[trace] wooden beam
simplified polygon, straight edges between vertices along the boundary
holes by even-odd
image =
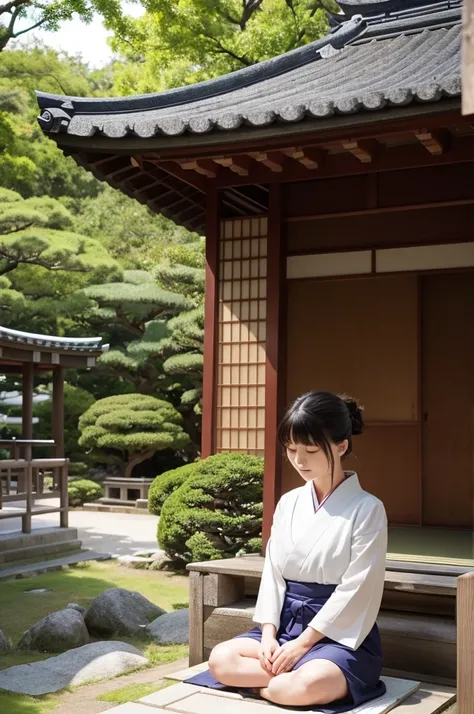
[[[213,158],[214,162],[224,167],[229,168],[233,172],[241,176],[248,176],[252,165],[252,159],[248,156],[243,155],[239,156],[222,156]]]
[[[310,170],[315,170],[319,168],[324,164],[326,152],[320,148],[314,147],[303,148],[299,147],[291,147],[283,150],[282,153],[288,157],[297,161]]]
[[[474,198],[471,199],[460,199],[445,201],[440,201],[418,204],[411,204],[395,205],[383,207],[365,208],[358,210],[354,210],[313,214],[306,214],[298,216],[290,216],[286,218],[288,223],[333,219],[374,215],[380,215],[403,212],[459,206],[474,205]],[[371,176],[377,176],[377,174],[371,174]]]
[[[52,422],[53,438],[55,442],[55,455],[58,459],[64,457],[64,367],[57,367],[53,372],[53,386],[52,409]]]
[[[426,129],[422,129],[415,132],[415,136],[424,147],[431,155],[436,156],[443,154],[449,147],[450,133],[444,130],[432,131],[427,131]]]
[[[202,440],[201,454],[204,459],[214,453],[216,431],[215,426],[217,387],[216,383],[217,367],[218,294],[219,242],[220,230],[219,195],[216,189],[211,185],[207,198],[206,217],[206,239],[205,298],[204,311],[206,328],[204,338],[203,396],[202,417]]]
[[[473,676],[474,666],[474,573],[468,573],[457,578],[457,694],[459,714],[474,714],[474,680]]]
[[[34,381],[34,366],[33,362],[28,362],[23,365],[22,396],[22,438],[31,440],[33,437],[33,403]]]
[[[350,154],[342,153],[328,156],[326,163],[317,173],[317,178],[332,178],[369,173],[374,171],[381,172],[450,164],[474,161],[474,136],[453,137],[451,150],[442,155],[434,156],[430,154],[418,143],[385,149],[376,161],[365,164],[357,160]],[[278,173],[273,173],[261,165],[257,165],[252,173],[252,184],[279,182],[289,182],[314,180],[315,174],[296,162],[291,162],[290,166],[286,167],[284,172]],[[216,185],[220,188],[249,184],[248,178],[229,173],[225,176],[221,176],[216,179]]]
[[[161,162],[157,160],[147,159],[147,160],[159,169],[200,191],[204,194],[208,191],[208,182],[206,178],[194,171],[184,170],[176,161],[167,161]]]
[[[462,114],[467,115],[474,114],[474,0],[464,0],[463,19],[462,48]]]
[[[187,171],[190,170],[194,171],[199,174],[204,176],[207,178],[216,178],[218,172],[218,168],[212,160],[204,159],[194,159],[187,161],[180,161],[179,164],[181,168]]]
[[[342,142],[342,147],[347,151],[354,155],[361,163],[371,163],[377,155],[380,147],[377,141],[373,140],[355,140],[353,141],[348,141]]]
[[[250,156],[258,162],[261,163],[274,172],[283,172],[286,161],[285,155],[280,152],[276,151],[267,151],[263,152],[253,152],[249,154]]]
[[[286,273],[286,248],[283,233],[283,211],[282,188],[280,184],[271,184],[270,189],[268,222],[267,293],[266,324],[265,404],[265,457],[263,499],[263,546],[268,541],[276,505],[281,496],[282,452],[277,439],[277,431],[285,401],[285,377],[286,371],[284,363],[286,341],[285,337]]]

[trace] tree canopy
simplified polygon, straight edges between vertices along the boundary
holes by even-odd
[[[134,94],[162,90],[219,76],[286,52],[319,38],[328,31],[327,10],[338,12],[334,0],[178,0],[143,0],[145,14],[128,22],[124,31],[116,31],[110,45],[126,60],[115,68],[114,88],[122,94]]]

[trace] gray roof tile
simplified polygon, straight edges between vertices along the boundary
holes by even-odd
[[[98,100],[37,94],[43,113],[39,120],[47,134],[63,132],[76,137],[104,136],[115,140],[130,136],[149,138],[159,135],[204,134],[215,131],[231,132],[241,127],[260,128],[276,122],[289,123],[367,111],[376,111],[392,106],[402,106],[415,102],[434,102],[446,97],[460,96],[461,4],[459,0],[441,0],[427,4],[427,0],[413,0],[402,3],[398,0],[376,0],[364,3],[352,0],[343,4],[345,10],[370,6],[376,14],[368,17],[354,16],[341,22],[327,37],[312,44],[255,66],[212,81],[153,95]],[[387,7],[391,12],[381,14]]]

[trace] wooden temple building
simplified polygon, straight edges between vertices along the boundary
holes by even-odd
[[[69,368],[86,369],[95,366],[97,359],[108,346],[101,346],[102,338],[68,338],[29,333],[0,326],[0,375],[19,375],[21,380],[22,402],[21,437],[0,439],[0,449],[9,452],[8,457],[0,460],[0,578],[24,570],[24,563],[44,558],[70,556],[73,552],[75,560],[81,547],[76,528],[68,528],[68,461],[64,452],[64,370]],[[33,439],[33,400],[35,375],[48,373],[52,374],[52,438],[48,440]],[[59,513],[58,526],[51,527],[35,517]],[[43,477],[46,472],[53,477],[53,488],[46,493],[43,488]],[[37,449],[49,450],[49,456],[38,458]]]
[[[95,176],[187,228],[207,236],[207,269],[203,433],[202,455],[238,449],[264,455],[264,535],[268,536],[275,504],[281,494],[300,483],[288,467],[276,441],[277,424],[287,403],[312,388],[349,393],[364,405],[367,430],[354,444],[354,456],[348,466],[357,469],[362,485],[384,501],[391,524],[383,636],[391,667],[452,681],[456,675],[455,605],[458,575],[471,587],[474,564],[474,369],[474,115],[462,115],[460,62],[462,2],[458,0],[341,0],[329,34],[316,42],[218,79],[155,94],[132,97],[93,99],[38,93],[40,127],[60,148]],[[219,578],[241,578],[234,595],[249,596],[248,583],[259,576],[261,562],[243,572],[242,566],[201,564],[193,573],[195,632],[190,659],[200,661],[220,633],[205,607],[224,605],[219,594],[207,601],[201,587],[206,573]]]

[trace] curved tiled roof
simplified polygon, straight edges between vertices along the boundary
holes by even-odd
[[[359,14],[343,17],[331,33],[321,40],[276,58],[214,80],[158,94],[109,99],[86,99],[38,93],[38,102],[43,112],[39,120],[46,133],[63,133],[77,137],[103,136],[114,140],[129,136],[147,139],[157,136],[176,136],[187,133],[231,132],[242,127],[259,128],[278,122],[287,124],[330,117],[335,114],[351,114],[407,105],[413,102],[436,102],[444,97],[460,97],[461,0],[445,0],[428,5],[422,0],[406,3],[392,0],[361,3],[353,0],[341,5],[356,8],[371,6],[374,14],[365,18]],[[380,9],[387,4],[396,9],[380,14]]]
[[[95,351],[100,350],[105,351],[108,345],[101,345],[102,337],[84,338],[69,338],[54,336],[50,336],[20,331],[0,326],[0,341],[6,341],[18,343],[29,344],[37,346],[53,348],[64,350],[79,351]]]

